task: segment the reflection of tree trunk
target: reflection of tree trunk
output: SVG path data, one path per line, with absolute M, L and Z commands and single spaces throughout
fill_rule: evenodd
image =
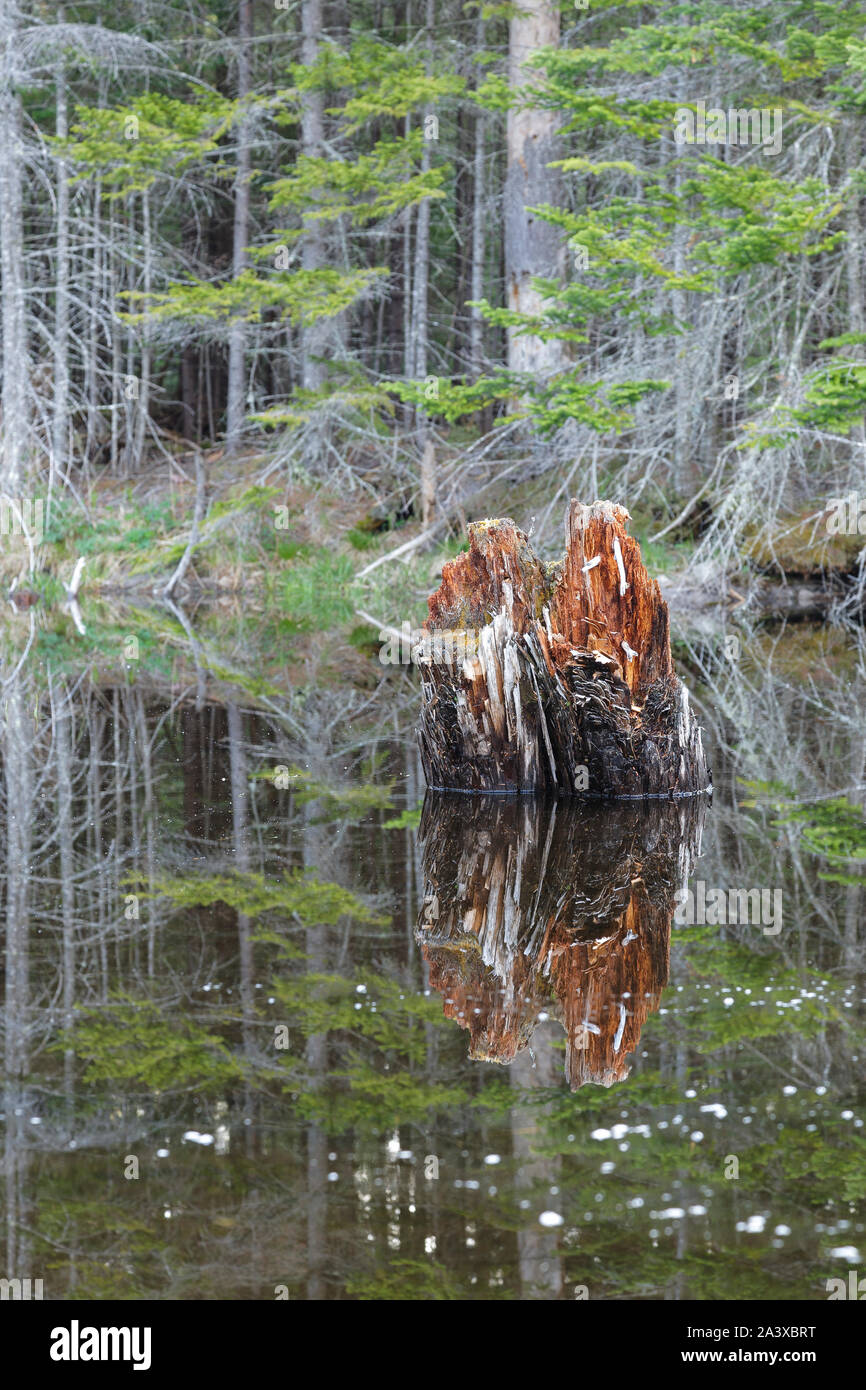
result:
M 861 905 L 863 890 L 863 883 L 851 883 L 845 887 L 845 917 L 844 954 L 846 968 L 851 971 L 857 971 L 861 957 L 859 946 L 860 925 L 862 918 Z M 853 735 L 852 744 L 851 769 L 851 785 L 855 787 L 863 787 L 866 770 L 866 737 Z M 852 793 L 851 800 L 863 807 L 866 800 L 863 791 Z
M 327 1162 L 328 1144 L 326 1131 L 314 1120 L 307 1128 L 307 1297 L 311 1302 L 325 1299 L 327 1290 L 326 1275 Z M 307 1036 L 306 1061 L 310 1090 L 320 1089 L 326 1078 L 328 1063 L 328 1036 L 327 1032 Z M 327 928 L 323 925 L 309 925 L 305 933 L 305 947 L 308 971 L 312 974 L 323 973 L 327 967 Z M 318 806 L 311 802 L 305 809 L 305 827 L 303 839 L 305 869 L 322 868 L 325 850 L 314 822 Z
M 420 828 L 425 888 L 417 935 L 430 966 L 429 985 L 443 996 L 445 1013 L 468 1031 L 470 1057 L 508 1065 L 528 1046 L 542 1012 L 560 1020 L 566 1032 L 565 1074 L 573 1090 L 589 1082 L 609 1086 L 626 1077 L 646 1019 L 657 1006 L 668 976 L 670 929 L 676 891 L 700 850 L 704 800 L 631 802 L 628 806 L 588 805 L 569 800 L 461 796 L 427 792 Z
M 5 1130 L 7 1254 L 7 1277 L 31 1277 L 29 1247 L 21 1236 L 27 1156 L 22 1086 L 28 1070 L 29 976 L 29 914 L 28 887 L 33 805 L 32 722 L 28 723 L 23 679 L 19 674 L 4 688 L 5 712 L 2 735 L 2 754 L 5 773 L 7 833 L 6 848 L 5 1053 Z
M 235 873 L 242 876 L 249 874 L 251 867 L 249 839 L 249 791 L 247 759 L 243 743 L 242 716 L 236 704 L 230 702 L 226 707 L 227 714 L 232 810 L 232 838 Z M 238 911 L 237 917 L 240 970 L 240 989 L 243 1045 L 246 1056 L 250 1058 L 254 1045 L 254 1012 L 253 947 L 251 939 L 251 919 L 246 913 Z M 252 1119 L 253 1095 L 248 1086 L 245 1090 L 245 1117 Z M 252 1125 L 245 1126 L 248 1148 L 252 1139 Z
M 677 1090 L 681 1095 L 685 1090 L 688 1083 L 688 1051 L 685 1045 L 678 1042 L 676 1048 L 676 1067 L 675 1071 Z M 682 1301 L 686 1294 L 686 1273 L 680 1268 L 670 1280 L 665 1289 L 665 1301 Z M 684 1214 L 677 1224 L 677 1236 L 676 1257 L 679 1262 L 685 1260 L 688 1253 L 688 1216 Z M 689 1180 L 689 1171 L 680 1167 L 677 1171 L 677 1185 L 681 1191 L 685 1193 Z
M 61 883 L 63 1011 L 63 1024 L 66 1029 L 72 1027 L 75 989 L 75 932 L 74 917 L 75 903 L 72 804 L 72 714 L 66 691 L 60 688 L 61 707 L 56 709 L 55 730 L 55 750 L 57 773 L 59 862 Z M 64 1090 L 68 1111 L 72 1108 L 74 1080 L 74 1051 L 68 1047 L 64 1052 Z
M 547 1189 L 559 1182 L 561 1163 L 560 1158 L 541 1158 L 534 1154 L 533 1142 L 542 1132 L 537 1109 L 514 1105 L 511 1116 L 513 1155 L 519 1165 L 516 1178 L 517 1192 L 537 1190 L 537 1199 L 530 1209 L 530 1220 L 517 1233 L 519 1268 L 522 1299 L 558 1299 L 562 1294 L 563 1278 L 562 1259 L 559 1249 L 559 1228 L 545 1229 L 537 1219 L 542 1210 L 559 1210 L 560 1199 L 550 1196 Z M 552 1024 L 536 1029 L 533 1040 L 535 1059 L 527 1048 L 515 1058 L 510 1071 L 511 1085 L 527 1090 L 555 1085 L 559 1079 L 560 1063 L 553 1045 L 556 1030 Z
M 30 755 L 32 744 L 25 708 L 25 694 L 20 674 L 5 689 L 5 719 L 3 727 L 2 747 L 5 772 L 7 815 L 5 1003 L 6 1013 L 5 1066 L 8 1076 L 20 1078 L 26 1074 L 28 1063 L 27 1029 L 29 1000 L 29 945 L 28 886 L 32 820 L 33 772 Z
M 104 727 L 104 718 L 101 711 L 92 704 L 89 713 L 89 751 L 90 755 L 88 775 L 88 822 L 90 830 L 92 862 L 98 867 L 96 889 L 97 902 L 96 921 L 100 966 L 102 1002 L 107 1002 L 109 990 L 106 914 L 105 867 L 103 859 L 102 806 L 102 747 Z
M 152 753 L 143 698 L 140 693 L 137 704 L 138 726 L 145 797 L 144 810 L 148 890 L 150 895 L 148 909 L 147 974 L 152 977 L 155 971 L 155 915 L 153 902 L 155 857 L 154 834 L 154 809 Z
M 4 1148 L 5 1174 L 6 1278 L 38 1278 L 40 1273 L 32 1268 L 32 1242 L 27 1232 L 28 1187 L 27 1182 L 30 1154 L 27 1144 L 27 1120 L 20 1102 L 20 1091 L 15 1084 L 8 1082 L 4 1089 L 5 1118 L 5 1144 Z

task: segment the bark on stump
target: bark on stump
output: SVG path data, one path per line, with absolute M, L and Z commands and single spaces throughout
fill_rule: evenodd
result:
M 566 519 L 566 557 L 546 568 L 535 555 L 525 534 L 509 519 L 471 523 L 469 550 L 444 566 L 441 588 L 428 600 L 429 615 L 413 655 L 422 672 L 421 756 L 428 785 L 442 789 L 526 792 L 539 790 L 610 798 L 676 797 L 710 790 L 711 778 L 687 692 L 672 667 L 667 606 L 642 562 L 638 543 L 625 532 L 629 514 L 623 507 L 605 502 L 586 506 L 572 500 Z
M 628 1076 L 628 1055 L 636 1050 L 645 1019 L 656 1010 L 668 978 L 670 931 L 677 891 L 692 872 L 700 846 L 706 799 L 586 806 L 574 800 L 460 796 L 428 791 L 419 828 L 426 890 L 415 935 L 429 964 L 429 984 L 443 996 L 445 1014 L 468 1031 L 471 1058 L 508 1064 L 528 1045 L 541 1016 L 557 1018 L 566 1032 L 566 1076 L 573 1090 L 588 1082 L 608 1086 Z

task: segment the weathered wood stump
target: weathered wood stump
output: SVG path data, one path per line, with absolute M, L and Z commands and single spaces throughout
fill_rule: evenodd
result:
M 472 1058 L 508 1064 L 528 1045 L 541 1014 L 558 1019 L 567 1033 L 565 1072 L 572 1090 L 588 1082 L 608 1086 L 628 1076 L 628 1054 L 635 1051 L 645 1019 L 656 1009 L 668 977 L 670 932 L 677 890 L 691 872 L 698 853 L 706 804 L 705 798 L 616 806 L 552 798 L 467 797 L 428 791 L 420 827 L 425 889 L 416 935 L 429 966 L 430 985 L 442 995 L 445 1014 L 468 1031 Z
M 470 549 L 444 566 L 441 587 L 428 601 L 429 616 L 413 655 L 422 672 L 421 755 L 427 782 L 432 788 L 524 792 L 538 790 L 603 797 L 676 797 L 707 791 L 712 781 L 687 691 L 672 669 L 667 605 L 643 564 L 638 543 L 626 533 L 627 510 L 607 502 L 586 506 L 572 500 L 567 513 L 565 558 L 546 568 L 535 555 L 525 534 L 509 519 L 470 524 Z

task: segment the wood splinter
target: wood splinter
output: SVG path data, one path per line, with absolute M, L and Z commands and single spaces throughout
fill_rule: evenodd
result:
M 607 501 L 586 505 L 572 500 L 566 517 L 566 552 L 562 561 L 546 567 L 535 555 L 526 536 L 510 519 L 480 521 L 469 525 L 470 549 L 444 566 L 441 587 L 428 601 L 429 615 L 414 655 L 422 673 L 421 754 L 428 785 L 444 789 L 516 792 L 543 791 L 611 798 L 676 797 L 711 791 L 711 777 L 687 691 L 673 670 L 667 605 L 643 564 L 638 543 L 627 533 L 628 511 Z M 432 639 L 433 634 L 460 634 L 461 661 L 447 659 L 455 643 Z

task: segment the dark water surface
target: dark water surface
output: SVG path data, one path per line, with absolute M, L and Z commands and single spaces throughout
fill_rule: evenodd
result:
M 425 795 L 411 730 L 417 701 L 410 673 L 378 671 L 367 688 L 256 692 L 225 669 L 176 678 L 145 666 L 111 682 L 72 669 L 50 675 L 24 665 L 5 687 L 3 860 L 6 928 L 3 1236 L 7 1278 L 43 1278 L 45 1298 L 122 1299 L 827 1299 L 827 1280 L 861 1269 L 864 1237 L 864 840 L 858 828 L 866 762 L 865 648 L 849 634 L 799 629 L 752 636 L 732 663 L 716 637 L 679 645 L 715 771 L 714 801 L 644 806 Z M 816 808 L 793 818 L 777 808 L 791 799 Z

